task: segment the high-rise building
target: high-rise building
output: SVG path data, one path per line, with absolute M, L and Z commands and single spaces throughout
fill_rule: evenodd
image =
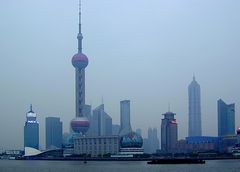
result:
M 24 128 L 24 147 L 29 147 L 37 149 L 39 149 L 39 123 L 36 118 L 37 118 L 37 116 L 32 109 L 32 105 L 30 106 L 30 110 L 26 115 L 26 120 Z
M 112 127 L 112 135 L 118 135 L 119 133 L 120 127 L 121 126 L 117 124 L 113 124 Z
M 235 104 L 226 104 L 223 100 L 219 99 L 217 102 L 218 108 L 218 136 L 222 136 L 233 135 L 235 134 Z
M 159 141 L 157 135 L 157 129 L 155 128 L 148 128 L 148 136 L 145 140 L 144 138 L 144 149 L 145 153 L 155 153 L 158 148 L 159 150 Z
M 188 133 L 189 137 L 194 136 L 200 136 L 202 135 L 201 120 L 201 99 L 200 86 L 197 82 L 194 75 L 193 80 L 188 87 L 188 94 L 189 100 L 188 98 L 189 106 L 188 105 L 189 112 L 188 129 Z
M 47 117 L 45 123 L 46 121 L 46 126 L 45 124 L 46 130 L 46 134 L 45 132 L 46 140 L 46 149 L 49 149 L 62 148 L 62 121 L 61 123 L 60 118 L 54 117 Z
M 168 112 L 164 114 L 163 113 L 164 119 L 161 120 L 161 150 L 164 152 L 168 152 L 166 153 L 173 152 L 176 148 L 176 144 L 178 140 L 178 131 L 176 119 L 174 117 L 175 114 L 171 112 Z
M 75 70 L 75 92 L 76 118 L 71 121 L 71 127 L 74 132 L 79 133 L 83 135 L 86 133 L 89 127 L 89 121 L 85 113 L 84 115 L 85 99 L 85 68 L 87 67 L 88 63 L 88 59 L 86 55 L 82 53 L 82 43 L 83 37 L 81 27 L 81 2 L 80 0 L 79 11 L 79 32 L 77 37 L 78 41 L 78 53 L 73 56 L 72 59 L 72 65 L 74 66 Z
M 124 100 L 120 102 L 120 133 L 119 133 L 121 136 L 126 134 L 130 132 L 131 130 L 132 132 L 130 121 L 130 100 Z
M 149 128 L 148 131 L 148 138 L 150 145 L 150 149 L 151 153 L 157 152 L 156 151 L 158 148 L 159 150 L 159 141 L 157 135 L 157 129 L 155 128 Z
M 92 124 L 91 125 L 93 132 L 92 130 L 92 135 L 95 136 L 107 136 L 112 135 L 112 119 L 104 110 L 104 103 L 93 110 Z

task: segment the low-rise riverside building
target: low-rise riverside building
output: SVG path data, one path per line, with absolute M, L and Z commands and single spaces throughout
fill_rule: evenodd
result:
M 120 150 L 119 143 L 120 139 L 119 136 L 115 136 L 103 136 L 91 137 L 87 137 L 81 136 L 74 138 L 74 154 L 77 155 L 89 155 L 92 157 L 97 157 L 107 155 L 115 155 L 119 153 L 119 148 Z

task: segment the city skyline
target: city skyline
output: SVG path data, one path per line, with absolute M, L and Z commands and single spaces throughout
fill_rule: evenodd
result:
M 216 100 L 221 97 L 228 102 L 236 102 L 236 126 L 239 126 L 239 79 L 234 77 L 239 71 L 238 66 L 240 53 L 237 46 L 240 39 L 238 33 L 239 28 L 238 19 L 235 14 L 240 14 L 234 6 L 238 6 L 239 2 L 228 4 L 224 2 L 218 3 L 218 9 L 208 8 L 217 4 L 213 2 L 202 2 L 178 1 L 168 2 L 162 1 L 149 3 L 144 1 L 138 8 L 134 6 L 137 1 L 129 2 L 113 2 L 106 0 L 101 2 L 93 1 L 84 1 L 84 16 L 83 27 L 85 38 L 84 49 L 91 59 L 91 65 L 87 68 L 86 89 L 86 103 L 97 107 L 103 95 L 106 108 L 113 119 L 114 124 L 119 124 L 119 101 L 125 99 L 131 100 L 131 116 L 133 130 L 141 127 L 145 136 L 148 127 L 155 127 L 159 129 L 161 114 L 167 110 L 167 103 L 171 103 L 172 110 L 178 114 L 179 132 L 180 138 L 187 136 L 187 96 L 186 87 L 191 79 L 192 73 L 195 73 L 202 87 L 203 106 L 202 121 L 203 135 L 217 135 L 217 111 Z M 39 114 L 41 139 L 43 137 L 44 117 L 58 114 L 64 124 L 64 131 L 68 131 L 69 126 L 68 122 L 74 117 L 74 96 L 73 91 L 74 81 L 73 70 L 69 62 L 69 57 L 75 52 L 76 46 L 76 24 L 78 10 L 77 6 L 78 2 L 39 1 L 34 3 L 27 0 L 21 3 L 12 1 L 2 2 L 0 16 L 3 23 L 0 45 L 3 47 L 0 52 L 0 56 L 3 57 L 3 67 L 0 72 L 3 74 L 1 94 L 1 115 L 4 119 L 0 126 L 8 129 L 7 123 L 13 122 L 13 130 L 9 130 L 9 135 L 17 137 L 8 137 L 1 131 L 0 136 L 5 138 L 1 143 L 4 147 L 18 140 L 22 140 L 23 130 L 20 123 L 24 123 L 24 114 L 29 104 L 33 103 L 36 110 Z M 146 116 L 152 120 L 146 121 L 141 118 Z M 144 43 L 140 44 L 142 37 L 144 32 Z M 224 69 L 225 64 L 228 64 L 228 71 Z M 193 14 L 194 19 L 188 14 Z M 180 28 L 178 23 L 183 23 Z M 39 9 L 34 8 L 39 5 Z M 16 70 L 20 75 L 16 75 Z M 206 13 L 202 14 L 203 9 Z M 44 139 L 40 141 L 44 143 Z

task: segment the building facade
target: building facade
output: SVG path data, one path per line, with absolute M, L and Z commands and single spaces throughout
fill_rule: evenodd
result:
M 35 149 L 39 149 L 39 123 L 36 118 L 37 118 L 36 112 L 35 114 L 32 109 L 32 105 L 30 106 L 30 110 L 26 115 L 26 120 L 24 128 L 24 147 L 30 147 Z
M 144 140 L 144 151 L 147 153 L 155 153 L 158 148 L 159 150 L 159 142 L 157 133 L 157 129 L 155 128 L 148 128 L 148 138 Z
M 46 140 L 46 148 L 47 150 L 50 149 L 62 148 L 62 139 L 63 135 L 62 122 L 61 123 L 60 118 L 54 117 L 47 117 L 45 122 L 47 123 L 45 124 L 46 130 L 46 134 L 45 132 Z
M 182 153 L 189 153 L 206 152 L 217 152 L 219 149 L 219 137 L 201 136 L 194 136 L 192 137 L 188 137 L 184 140 L 179 140 L 177 143 L 177 152 Z
M 93 114 L 91 122 L 91 127 L 90 125 L 92 132 L 92 136 L 108 136 L 112 135 L 112 119 L 104 110 L 104 103 L 93 110 Z
M 108 154 L 111 155 L 115 155 L 119 153 L 119 148 L 120 150 L 119 144 L 120 140 L 119 136 L 100 136 L 96 137 L 76 137 L 74 140 L 74 154 L 79 155 L 83 155 L 83 154 L 87 155 L 91 155 L 91 157 L 101 157 Z
M 123 135 L 124 135 L 130 132 L 131 130 L 132 132 L 130 121 L 130 100 L 124 100 L 120 102 L 120 133 L 118 134 Z
M 188 87 L 188 100 L 189 104 L 188 107 L 189 112 L 188 131 L 188 135 L 189 137 L 194 136 L 200 136 L 202 135 L 201 118 L 201 99 L 200 86 L 195 79 L 195 77 L 193 77 L 193 80 Z
M 121 126 L 117 124 L 113 124 L 112 127 L 112 135 L 118 135 L 119 133 L 120 127 Z
M 223 100 L 219 99 L 217 103 L 218 107 L 217 109 L 218 111 L 218 136 L 220 137 L 230 135 L 234 135 L 235 133 L 235 104 L 226 104 Z
M 176 148 L 176 144 L 178 140 L 178 129 L 176 119 L 174 117 L 175 114 L 171 112 L 168 112 L 162 115 L 165 117 L 161 120 L 161 151 L 168 153 L 173 152 Z

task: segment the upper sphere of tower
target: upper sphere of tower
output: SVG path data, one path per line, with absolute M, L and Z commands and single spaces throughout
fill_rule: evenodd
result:
M 75 68 L 82 69 L 87 67 L 88 63 L 88 59 L 86 55 L 82 53 L 78 53 L 74 55 L 72 59 L 72 64 Z

